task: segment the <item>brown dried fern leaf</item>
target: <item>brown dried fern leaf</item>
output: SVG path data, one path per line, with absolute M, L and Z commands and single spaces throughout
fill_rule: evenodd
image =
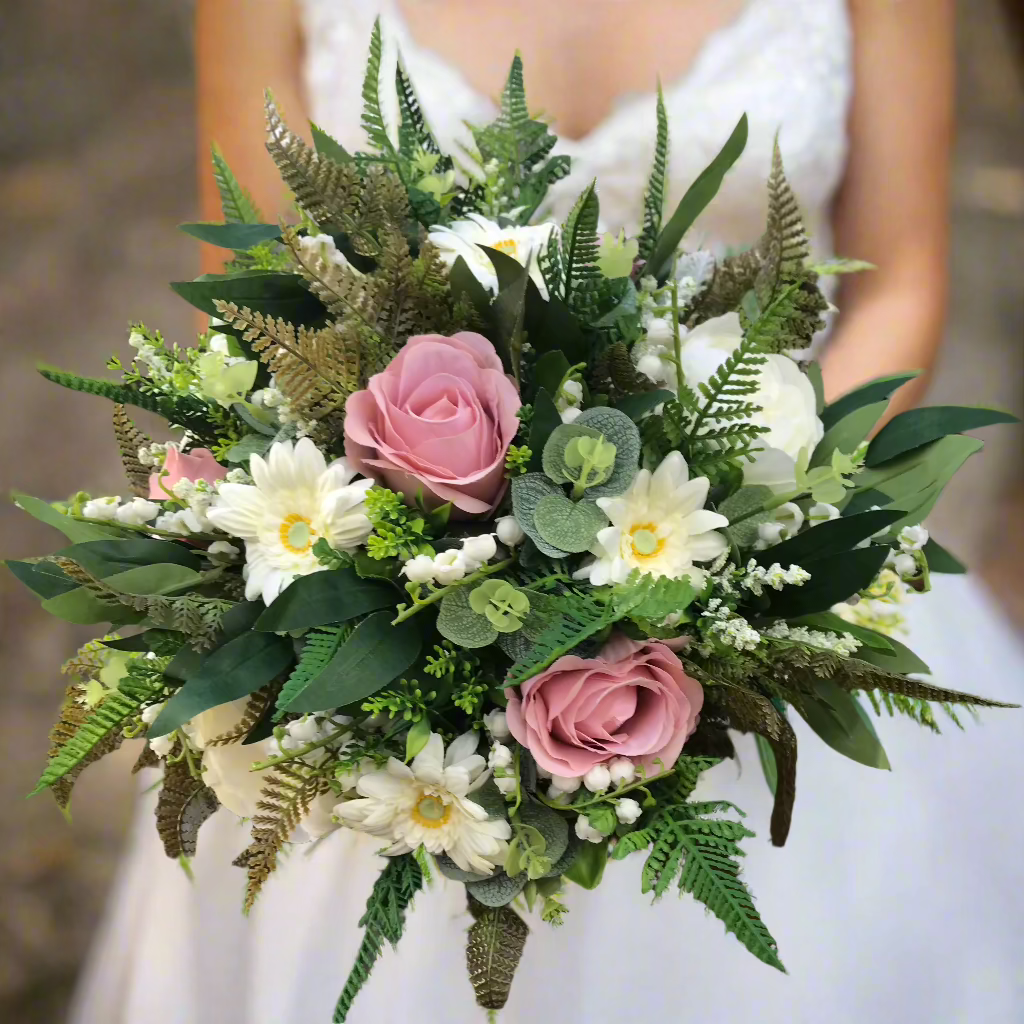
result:
M 252 819 L 251 843 L 236 862 L 246 867 L 248 878 L 243 909 L 246 914 L 250 911 L 264 883 L 277 866 L 278 855 L 294 829 L 308 812 L 313 801 L 329 789 L 328 779 L 293 765 L 279 765 L 267 779 L 257 806 L 258 812 Z
M 133 492 L 137 496 L 148 497 L 150 471 L 139 461 L 138 452 L 141 447 L 151 443 L 149 436 L 139 429 L 130 418 L 122 404 L 115 404 L 112 416 L 114 430 L 118 445 L 123 466 Z
M 155 812 L 158 831 L 168 858 L 193 857 L 196 853 L 198 832 L 202 823 L 218 809 L 219 803 L 213 791 L 192 775 L 187 760 L 167 762 Z
M 760 734 L 770 745 L 774 754 L 777 768 L 777 780 L 774 805 L 770 825 L 772 843 L 777 846 L 784 846 L 790 829 L 795 798 L 797 751 L 796 735 L 784 715 L 780 714 L 768 698 L 749 690 L 731 686 L 723 686 L 714 691 L 715 704 L 727 711 L 731 726 L 739 731 Z
M 220 746 L 243 741 L 273 704 L 281 688 L 281 683 L 271 683 L 250 695 L 243 715 L 235 727 L 213 738 L 207 742 L 206 746 Z
M 527 924 L 508 906 L 486 907 L 469 896 L 469 910 L 475 920 L 468 932 L 466 954 L 469 976 L 479 1006 L 490 1010 L 499 1010 L 506 1004 L 517 967 L 521 959 L 529 931 Z
M 936 703 L 1010 709 L 1020 707 L 1015 704 L 1001 702 L 967 693 L 935 686 L 917 679 L 891 673 L 864 662 L 852 658 L 843 662 L 839 671 L 832 677 L 839 686 L 847 690 L 878 691 Z
M 145 769 L 156 767 L 162 763 L 162 759 L 156 753 L 148 743 L 144 741 L 142 748 L 131 770 L 131 774 L 137 774 Z
M 590 384 L 593 391 L 606 394 L 613 401 L 631 394 L 653 390 L 657 388 L 649 378 L 638 373 L 634 365 L 627 346 L 621 340 L 605 348 L 597 357 L 590 373 Z

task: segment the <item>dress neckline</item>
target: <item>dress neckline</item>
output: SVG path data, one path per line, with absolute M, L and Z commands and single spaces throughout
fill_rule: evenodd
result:
M 689 66 L 662 90 L 666 101 L 696 86 L 714 69 L 734 39 L 744 33 L 755 12 L 760 9 L 764 0 L 746 0 L 741 9 L 730 19 L 710 32 L 697 50 Z M 469 82 L 461 70 L 432 48 L 419 44 L 411 33 L 398 0 L 388 0 L 386 14 L 400 51 L 404 56 L 414 52 L 419 60 L 450 76 L 465 93 L 496 112 L 494 101 Z M 635 117 L 638 111 L 653 106 L 657 93 L 653 90 L 624 94 L 613 105 L 606 115 L 578 139 L 560 133 L 556 121 L 552 126 L 559 139 L 560 151 L 572 156 L 603 137 L 622 119 Z

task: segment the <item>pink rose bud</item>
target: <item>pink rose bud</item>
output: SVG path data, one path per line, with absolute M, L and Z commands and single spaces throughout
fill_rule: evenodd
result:
M 497 507 L 506 490 L 505 455 L 519 427 L 517 413 L 522 401 L 490 341 L 475 332 L 461 332 L 450 337 L 427 335 L 412 337 L 385 370 L 371 378 L 366 389 L 350 396 L 345 405 L 345 448 L 348 459 L 359 472 L 405 494 L 410 501 L 422 489 L 425 500 L 435 507 L 451 502 L 459 519 L 490 514 Z
M 210 450 L 203 448 L 192 449 L 187 455 L 179 452 L 176 447 L 169 447 L 162 473 L 152 474 L 149 479 L 149 498 L 159 500 L 167 500 L 175 484 L 184 479 L 194 482 L 201 480 L 211 483 L 224 479 L 228 471 L 218 463 Z
M 653 775 L 672 767 L 696 726 L 703 701 L 702 685 L 686 674 L 678 658 L 667 644 L 653 640 L 641 643 L 617 633 L 595 658 L 585 659 L 567 654 L 518 688 L 507 688 L 507 724 L 514 738 L 529 749 L 539 767 L 559 776 L 580 777 L 613 758 L 627 758 Z

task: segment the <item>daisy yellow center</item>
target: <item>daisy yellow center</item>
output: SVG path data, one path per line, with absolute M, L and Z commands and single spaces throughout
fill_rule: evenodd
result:
M 282 545 L 292 554 L 303 554 L 311 548 L 316 532 L 312 527 L 311 522 L 308 518 L 297 513 L 293 513 L 284 518 L 280 527 L 280 537 Z
M 658 537 L 656 524 L 652 523 L 635 524 L 630 530 L 632 554 L 635 558 L 643 560 L 656 557 L 662 551 L 666 539 Z
M 514 258 L 518 258 L 518 243 L 513 239 L 502 239 L 492 244 L 494 248 Z
M 417 823 L 423 827 L 435 829 L 440 828 L 447 823 L 451 815 L 451 807 L 436 796 L 426 794 L 421 797 L 412 812 L 412 816 Z

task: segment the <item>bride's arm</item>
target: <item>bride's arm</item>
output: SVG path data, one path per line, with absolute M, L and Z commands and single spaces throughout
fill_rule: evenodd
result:
M 292 127 L 299 131 L 305 124 L 301 77 L 302 40 L 295 0 L 197 0 L 195 44 L 198 117 L 198 156 L 202 217 L 209 220 L 221 220 L 219 197 L 211 172 L 210 143 L 216 142 L 240 182 L 250 191 L 257 206 L 271 223 L 287 209 L 287 192 L 264 146 L 264 89 L 269 87 Z M 202 268 L 205 273 L 221 270 L 225 251 L 204 245 L 202 255 Z
M 921 378 L 897 392 L 897 406 L 903 409 L 921 399 L 943 334 L 947 296 L 949 154 L 951 146 L 954 72 L 952 0 L 851 0 L 855 52 L 854 96 L 850 122 L 851 146 L 848 168 L 835 210 L 836 250 L 840 255 L 870 260 L 878 270 L 844 278 L 838 301 L 837 332 L 822 360 L 826 392 L 831 399 L 874 377 L 911 369 L 925 370 Z

